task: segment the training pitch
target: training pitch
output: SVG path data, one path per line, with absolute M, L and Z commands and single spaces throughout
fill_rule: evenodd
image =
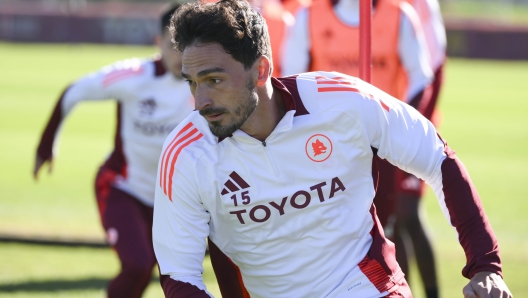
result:
M 111 150 L 115 125 L 116 105 L 113 101 L 81 103 L 64 123 L 59 140 L 59 154 L 54 161 L 52 175 L 44 167 L 37 182 L 32 179 L 32 171 L 38 139 L 62 90 L 72 81 L 82 75 L 118 60 L 133 57 L 146 57 L 156 52 L 153 47 L 107 46 L 97 45 L 48 45 L 0 43 L 0 185 L 0 236 L 98 242 L 103 240 L 93 193 L 93 181 L 97 169 Z M 447 64 L 445 86 L 441 95 L 440 106 L 443 118 L 439 131 L 465 164 L 478 190 L 501 246 L 504 276 L 514 296 L 519 297 L 528 293 L 528 283 L 524 280 L 528 274 L 528 218 L 525 214 L 528 209 L 527 191 L 528 175 L 528 62 L 483 61 L 450 59 Z M 112 249 L 98 248 L 46 246 L 0 242 L 0 297 L 104 297 L 104 288 L 109 279 L 119 271 L 117 259 Z M 423 201 L 436 253 L 442 298 L 462 297 L 461 291 L 466 282 L 460 272 L 466 260 L 453 230 L 443 216 L 432 192 L 428 191 Z M 206 281 L 211 292 L 217 296 L 219 292 L 207 258 L 204 263 Z M 424 297 L 419 284 L 419 278 L 415 269 L 409 278 L 416 298 Z M 162 293 L 158 283 L 154 277 L 145 297 L 161 297 Z

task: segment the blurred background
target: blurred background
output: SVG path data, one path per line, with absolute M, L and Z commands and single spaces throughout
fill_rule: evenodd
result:
M 36 148 L 41 134 L 57 99 L 67 84 L 87 73 L 118 60 L 134 57 L 149 57 L 158 51 L 153 45 L 154 36 L 159 33 L 158 18 L 169 2 L 163 1 L 27 0 L 0 0 L 0 297 L 104 297 L 106 284 L 119 270 L 119 264 L 112 250 L 106 245 L 100 225 L 93 193 L 93 181 L 98 167 L 112 149 L 115 124 L 115 102 L 82 103 L 63 124 L 59 146 L 60 154 L 54 161 L 51 175 L 45 169 L 36 182 L 32 176 Z M 490 221 L 499 240 L 505 278 L 515 298 L 528 296 L 528 219 L 525 215 L 528 208 L 528 98 L 528 0 L 439 0 L 447 35 L 447 58 L 444 87 L 438 104 L 444 120 L 438 129 L 465 164 L 479 192 Z M 467 281 L 460 272 L 466 261 L 454 231 L 443 216 L 434 195 L 428 190 L 424 199 L 424 209 L 436 253 L 441 297 L 462 297 L 461 290 Z M 219 295 L 207 258 L 204 263 L 206 280 L 211 293 Z M 162 291 L 154 277 L 144 297 L 162 297 Z M 411 283 L 416 297 L 425 297 L 417 274 L 411 274 Z

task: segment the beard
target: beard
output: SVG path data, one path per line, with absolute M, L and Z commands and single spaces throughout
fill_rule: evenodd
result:
M 249 78 L 246 84 L 245 96 L 246 100 L 231 113 L 227 108 L 221 107 L 216 108 L 210 107 L 200 110 L 200 115 L 205 116 L 225 113 L 226 114 L 230 113 L 233 117 L 231 122 L 224 125 L 221 124 L 221 121 L 216 121 L 208 122 L 211 132 L 216 136 L 222 139 L 230 136 L 244 124 L 247 119 L 257 107 L 258 97 L 255 90 L 255 86 Z

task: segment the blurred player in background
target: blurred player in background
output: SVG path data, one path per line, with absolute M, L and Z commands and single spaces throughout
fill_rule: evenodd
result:
M 447 45 L 445 28 L 439 4 L 437 0 L 403 0 L 410 3 L 415 9 L 422 25 L 427 47 L 430 66 L 434 73 L 434 80 L 432 86 L 432 92 L 429 101 L 422 101 L 420 110 L 425 117 L 431 120 L 438 125 L 441 120 L 434 113 L 437 102 L 443 82 L 443 70 L 446 59 L 446 55 Z
M 412 6 L 402 0 L 374 0 L 372 22 L 372 84 L 393 96 L 413 106 L 426 116 L 430 104 L 434 104 L 431 98 L 431 83 L 433 76 L 427 44 L 419 18 Z M 335 2 L 328 0 L 320 0 L 296 14 L 296 22 L 290 33 L 285 45 L 282 63 L 283 74 L 293 74 L 313 70 L 334 70 L 355 76 L 359 76 L 359 0 L 342 0 Z M 400 170 L 384 160 L 376 159 L 379 175 L 379 184 L 374 201 L 381 224 L 384 226 L 387 236 L 396 242 L 396 250 L 404 273 L 408 274 L 407 250 L 403 247 L 402 234 L 416 240 L 415 248 L 420 271 L 429 297 L 436 297 L 438 290 L 434 257 L 431 243 L 419 220 L 417 203 L 422 191 L 421 180 Z M 398 221 L 395 213 L 402 213 L 402 220 Z M 409 224 L 420 225 L 410 227 Z
M 394 233 L 393 237 L 396 247 L 396 257 L 404 273 L 408 275 L 409 271 L 409 261 L 414 255 L 427 298 L 434 298 L 439 297 L 439 291 L 433 249 L 427 233 L 425 224 L 420 216 L 421 200 L 425 186 L 424 182 L 413 175 L 400 171 L 396 171 L 396 199 L 397 203 L 392 218 L 388 219 L 389 224 L 394 225 Z M 429 94 L 420 103 L 418 110 L 437 127 L 440 123 L 439 113 L 436 107 L 443 79 L 443 67 L 446 57 L 446 40 L 445 29 L 439 5 L 437 0 L 405 0 L 414 6 L 418 14 L 423 30 L 429 55 L 429 64 L 434 73 L 434 80 L 428 90 Z
M 282 2 L 285 9 L 289 11 L 292 15 L 296 15 L 297 13 L 301 8 L 310 6 L 312 2 L 312 0 L 283 0 Z
M 283 47 L 287 32 L 287 28 L 293 26 L 294 22 L 294 18 L 291 12 L 286 9 L 286 8 L 280 0 L 254 0 L 249 2 L 253 5 L 252 6 L 260 10 L 268 26 L 270 36 L 270 40 L 273 53 L 277 53 L 274 58 L 273 76 L 278 77 L 282 76 L 281 64 L 280 64 Z
M 82 77 L 68 87 L 61 96 L 44 131 L 37 150 L 34 174 L 36 180 L 39 171 L 45 163 L 52 163 L 54 157 L 53 146 L 61 124 L 77 103 L 84 101 L 91 101 L 112 99 L 117 101 L 117 124 L 114 149 L 100 169 L 96 177 L 95 190 L 101 221 L 109 243 L 116 252 L 121 263 L 121 271 L 110 283 L 107 290 L 109 298 L 121 297 L 126 298 L 141 297 L 150 280 L 153 268 L 156 262 L 151 239 L 154 193 L 158 160 L 164 140 L 174 127 L 193 110 L 193 100 L 187 84 L 181 77 L 181 55 L 172 49 L 170 34 L 167 29 L 171 16 L 179 5 L 175 5 L 161 15 L 161 35 L 155 38 L 160 54 L 148 60 L 133 59 L 117 62 L 98 71 Z
M 322 70 L 337 71 L 351 75 L 359 75 L 359 0 L 344 0 L 338 1 L 322 0 L 313 2 L 311 6 L 305 8 L 301 8 L 295 17 L 295 25 L 291 28 L 284 46 L 284 50 L 281 63 L 283 75 L 290 75 L 313 70 Z M 428 62 L 428 57 L 424 36 L 417 15 L 410 5 L 388 0 L 374 0 L 372 38 L 372 83 L 391 95 L 401 100 L 416 106 L 422 101 L 424 91 L 432 80 L 433 74 Z

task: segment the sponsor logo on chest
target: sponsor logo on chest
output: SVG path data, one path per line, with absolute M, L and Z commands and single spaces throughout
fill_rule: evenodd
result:
M 304 209 L 311 205 L 323 203 L 335 196 L 336 192 L 346 190 L 346 188 L 340 179 L 337 177 L 332 178 L 331 181 L 324 181 L 294 192 L 291 195 L 262 204 L 250 206 L 252 202 L 251 193 L 251 186 L 237 173 L 234 170 L 229 176 L 228 180 L 224 183 L 224 187 L 221 192 L 222 197 L 230 194 L 231 204 L 238 209 L 230 212 L 231 216 L 235 216 L 240 224 L 245 224 L 250 221 L 257 223 L 262 223 L 267 221 L 274 216 L 282 216 L 297 209 Z M 295 209 L 286 208 L 287 204 Z M 328 197 L 324 194 L 329 189 Z M 316 195 L 312 195 L 315 190 Z

